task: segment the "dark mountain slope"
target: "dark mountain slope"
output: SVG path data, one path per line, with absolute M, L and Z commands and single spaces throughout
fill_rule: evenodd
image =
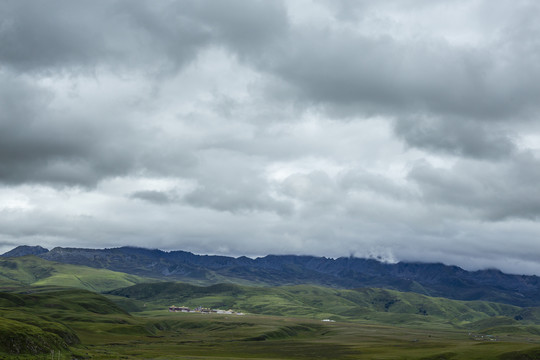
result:
M 55 248 L 38 256 L 44 259 L 65 263 L 89 266 L 162 279 L 179 280 L 202 284 L 229 282 L 244 284 L 277 285 L 312 284 L 338 288 L 351 288 L 374 287 L 416 292 L 427 295 L 463 300 L 483 300 L 500 302 L 522 306 L 540 306 L 540 279 L 536 276 L 509 275 L 496 270 L 467 271 L 459 267 L 440 264 L 402 262 L 394 264 L 383 263 L 376 260 L 345 257 L 334 259 L 322 257 L 288 255 L 284 256 L 272 255 L 254 259 L 243 257 L 236 258 L 223 256 L 196 255 L 185 251 L 173 251 L 169 252 L 131 247 L 106 249 Z
M 39 255 L 45 253 L 47 253 L 49 250 L 40 246 L 32 246 L 22 245 L 24 246 L 19 246 L 1 255 L 0 256 L 1 257 L 18 257 L 32 255 Z

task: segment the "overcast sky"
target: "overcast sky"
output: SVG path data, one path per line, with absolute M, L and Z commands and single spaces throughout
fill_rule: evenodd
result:
M 540 274 L 540 1 L 327 0 L 255 1 L 40 1 L 4 0 L 0 2 L 0 253 L 22 244 L 98 248 L 128 245 L 226 255 L 306 254 L 324 256 L 380 257 L 388 261 L 425 261 L 459 265 L 467 269 L 496 267 L 508 272 Z

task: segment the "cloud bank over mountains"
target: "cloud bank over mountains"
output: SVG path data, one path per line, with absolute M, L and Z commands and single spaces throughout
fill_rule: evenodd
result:
M 22 244 L 52 246 L 107 247 L 130 245 L 229 255 L 255 255 L 292 253 L 331 256 L 380 256 L 392 260 L 442 261 L 469 268 L 498 267 L 506 271 L 540 274 L 540 242 L 540 117 L 540 5 L 532 1 L 497 2 L 483 1 L 275 1 L 105 1 L 77 2 L 56 0 L 47 2 L 5 1 L 0 7 L 0 251 Z

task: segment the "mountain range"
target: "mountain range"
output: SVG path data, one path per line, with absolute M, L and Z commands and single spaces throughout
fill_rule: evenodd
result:
M 190 282 L 196 284 L 234 283 L 248 285 L 276 286 L 283 285 L 308 284 L 347 289 L 370 287 L 420 293 L 424 295 L 461 300 L 486 300 L 520 306 L 540 306 L 540 278 L 536 276 L 516 275 L 506 274 L 494 269 L 475 271 L 468 271 L 456 266 L 450 266 L 438 263 L 413 263 L 409 262 L 385 263 L 377 260 L 351 257 L 343 257 L 335 259 L 323 257 L 290 255 L 270 255 L 258 258 L 199 255 L 184 251 L 167 251 L 130 247 L 124 247 L 105 249 L 63 248 L 59 247 L 49 250 L 39 246 L 20 246 L 0 256 L 5 258 L 32 255 L 46 260 L 75 265 L 81 265 L 163 280 Z

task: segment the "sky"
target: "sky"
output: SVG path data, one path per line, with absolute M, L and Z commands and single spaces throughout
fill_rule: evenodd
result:
M 272 254 L 373 257 L 388 261 L 444 262 L 468 269 L 498 268 L 509 273 L 540 274 L 540 1 L 408 0 L 367 1 L 357 0 L 226 1 L 56 0 L 46 1 L 4 0 L 0 2 L 0 253 L 19 245 L 101 248 L 126 245 L 209 254 L 260 256 Z

